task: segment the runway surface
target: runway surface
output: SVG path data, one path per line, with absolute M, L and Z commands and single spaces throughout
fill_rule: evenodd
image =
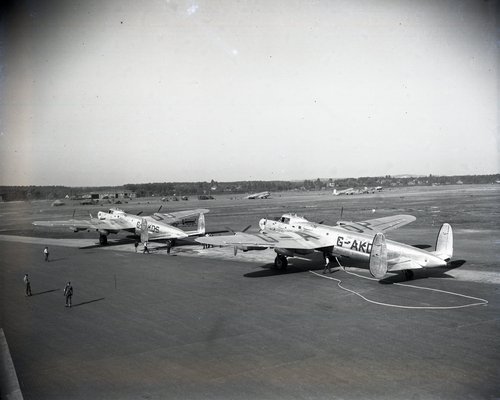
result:
M 392 237 L 410 244 L 433 243 L 442 218 L 454 225 L 456 258 L 464 262 L 454 269 L 419 272 L 410 285 L 439 290 L 433 291 L 397 285 L 403 281 L 397 276 L 382 283 L 364 279 L 347 272 L 369 277 L 368 271 L 357 268 L 338 269 L 322 278 L 321 258 L 293 259 L 287 272 L 271 271 L 272 252 L 251 252 L 233 257 L 231 249 L 206 249 L 193 245 L 176 248 L 170 256 L 160 247 L 148 255 L 134 253 L 132 242 L 123 235 L 114 237 L 114 246 L 98 247 L 95 234 L 38 231 L 28 225 L 43 214 L 60 219 L 67 210 L 54 210 L 41 205 L 0 205 L 4 221 L 0 238 L 1 272 L 1 320 L 25 399 L 363 399 L 392 398 L 488 399 L 500 397 L 500 288 L 498 280 L 498 223 L 483 216 L 498 214 L 498 192 L 466 188 L 455 196 L 463 202 L 453 201 L 453 193 L 432 192 L 405 199 L 396 194 L 341 200 L 363 220 L 375 203 L 378 217 L 383 204 L 393 204 L 393 213 L 417 214 L 437 206 L 441 212 L 422 221 L 401 229 Z M 319 218 L 338 204 L 320 195 L 316 197 L 299 196 L 289 199 L 230 202 L 223 200 L 208 204 L 210 220 L 237 228 L 247 225 L 246 209 L 256 225 L 258 213 L 283 203 L 304 210 L 314 210 Z M 69 279 L 74 286 L 73 308 L 65 308 L 62 289 Z M 33 297 L 25 297 L 22 277 L 27 272 L 31 277 Z M 51 249 L 51 262 L 44 262 L 42 251 L 45 244 Z M 187 202 L 175 207 L 195 208 L 199 203 Z M 488 304 L 471 306 L 473 298 L 485 300 Z M 474 209 L 467 208 L 468 195 L 473 194 Z M 462 213 L 452 213 L 451 206 L 464 209 Z M 393 305 L 428 308 L 397 308 Z

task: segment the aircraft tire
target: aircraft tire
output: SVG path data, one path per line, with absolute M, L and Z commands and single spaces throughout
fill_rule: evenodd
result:
M 100 235 L 99 239 L 99 243 L 104 246 L 107 245 L 107 236 L 105 235 Z
M 274 264 L 277 270 L 283 270 L 287 268 L 287 264 L 288 264 L 287 260 L 285 256 L 278 255 L 275 259 Z

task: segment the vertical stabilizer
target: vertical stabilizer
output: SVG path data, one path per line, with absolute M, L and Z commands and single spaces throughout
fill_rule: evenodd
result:
M 148 241 L 148 237 L 149 237 L 147 220 L 144 217 L 141 222 L 141 227 L 140 231 L 141 241 L 143 243 Z
M 385 237 L 383 233 L 377 233 L 373 240 L 369 263 L 370 272 L 372 276 L 378 279 L 382 278 L 386 275 L 387 271 L 387 249 Z
M 437 238 L 435 250 L 435 254 L 442 258 L 443 260 L 448 261 L 453 255 L 453 236 L 452 227 L 448 223 L 444 223 L 441 227 Z
M 204 235 L 205 233 L 205 218 L 203 213 L 200 213 L 198 220 L 198 228 L 197 233 L 200 235 Z

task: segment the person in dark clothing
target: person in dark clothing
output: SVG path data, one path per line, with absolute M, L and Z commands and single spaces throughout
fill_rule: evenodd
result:
M 48 262 L 49 260 L 49 251 L 47 246 L 46 245 L 43 252 L 45 257 L 45 262 Z
M 148 242 L 144 242 L 143 247 L 144 247 L 143 250 L 143 254 L 148 253 L 149 255 Z
M 167 254 L 171 254 L 170 253 L 172 246 L 172 242 L 171 240 L 167 240 L 166 247 L 167 245 Z
M 28 296 L 32 296 L 30 281 L 28 275 L 29 274 L 25 274 L 24 278 L 23 278 L 25 285 L 25 295 Z
M 140 243 L 136 240 L 134 244 L 135 250 L 136 254 L 137 253 L 137 249 L 139 244 Z
M 68 281 L 64 290 L 64 294 L 66 299 L 66 307 L 71 307 L 72 305 L 72 301 L 73 289 L 71 284 L 72 283 Z

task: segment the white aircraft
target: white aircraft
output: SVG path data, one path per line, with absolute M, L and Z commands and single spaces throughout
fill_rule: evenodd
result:
M 162 213 L 155 213 L 151 216 L 141 217 L 137 215 L 125 213 L 124 211 L 116 208 L 112 208 L 107 212 L 99 211 L 96 217 L 89 220 L 45 221 L 35 221 L 32 225 L 54 228 L 68 228 L 74 232 L 83 231 L 95 231 L 99 232 L 99 241 L 101 245 L 107 245 L 107 236 L 111 233 L 118 233 L 120 229 L 140 235 L 142 242 L 154 240 L 172 240 L 205 234 L 205 221 L 204 214 L 210 211 L 207 209 L 199 209 L 160 214 Z M 182 224 L 187 219 L 193 216 L 198 216 L 198 226 L 196 231 L 185 231 L 173 226 L 173 224 Z
M 354 188 L 348 188 L 348 189 L 337 191 L 337 189 L 334 189 L 332 193 L 332 194 L 337 196 L 340 195 L 351 195 L 355 193 Z
M 265 191 L 265 192 L 256 193 L 246 196 L 246 199 L 265 199 L 269 198 L 271 194 L 269 191 Z
M 414 221 L 416 217 L 409 215 L 399 215 L 374 219 L 358 222 L 351 222 L 339 221 L 336 226 L 328 226 L 315 223 L 296 215 L 285 214 L 277 221 L 262 219 L 259 224 L 261 229 L 260 235 L 239 232 L 231 236 L 215 236 L 196 239 L 199 243 L 228 246 L 234 246 L 235 252 L 239 249 L 245 251 L 273 248 L 277 254 L 274 264 L 277 269 L 283 269 L 287 267 L 287 257 L 309 254 L 315 251 L 322 252 L 328 264 L 330 257 L 345 257 L 364 262 L 368 262 L 371 275 L 380 280 L 389 272 L 404 271 L 407 279 L 411 279 L 413 275 L 412 270 L 416 269 L 446 266 L 453 253 L 453 238 L 452 229 L 449 224 L 443 224 L 438 234 L 435 251 L 430 252 L 411 246 L 386 239 L 385 233 Z

